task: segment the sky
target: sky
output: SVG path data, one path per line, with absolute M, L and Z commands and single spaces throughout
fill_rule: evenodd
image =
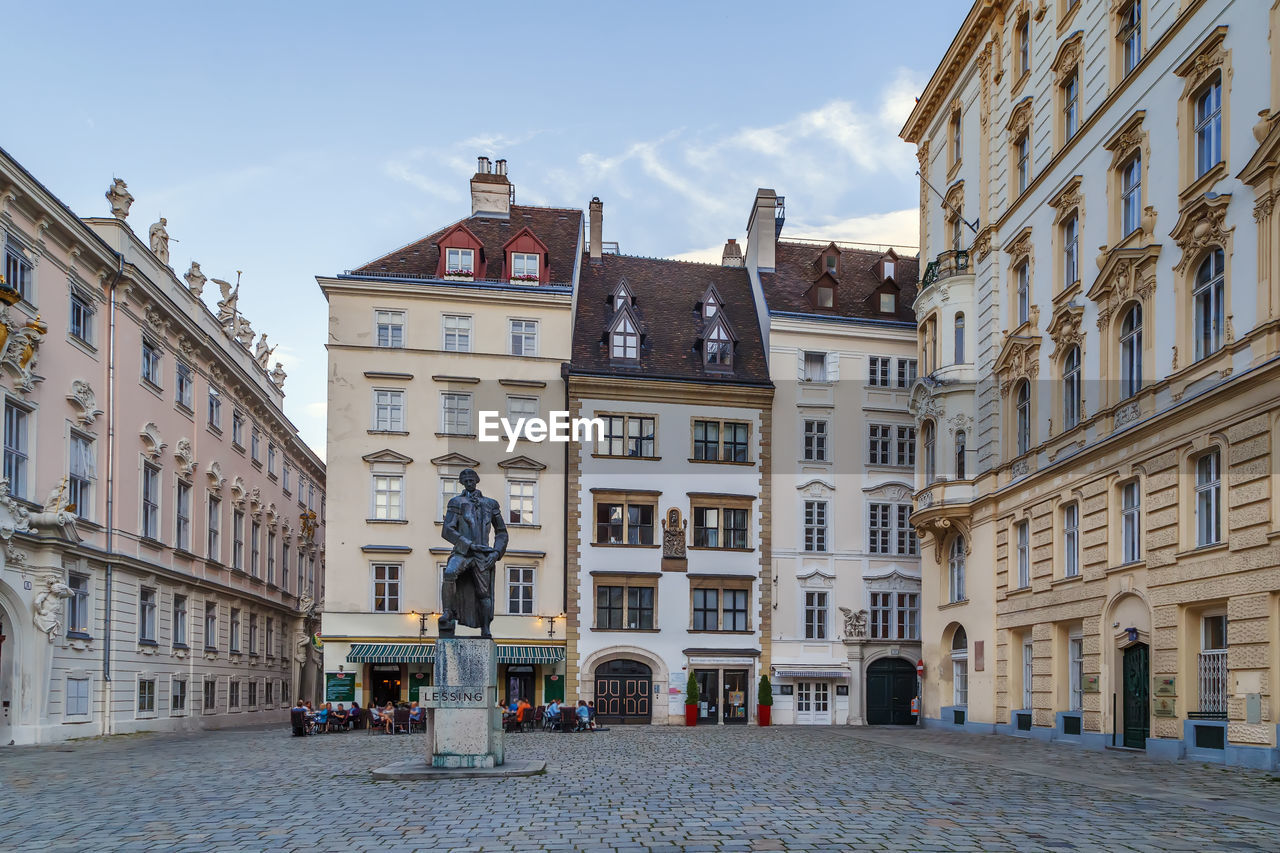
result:
M 592 195 L 604 201 L 604 237 L 629 254 L 717 261 L 726 237 L 742 240 L 757 187 L 770 187 L 786 197 L 786 236 L 916 245 L 918 191 L 914 150 L 896 134 L 969 9 L 967 0 L 805 2 L 341 3 L 317 3 L 28 3 L 7 8 L 5 56 L 10 110 L 0 144 L 81 217 L 109 215 L 105 192 L 113 176 L 123 178 L 136 199 L 128 222 L 141 236 L 163 214 L 171 237 L 171 264 L 180 275 L 196 259 L 210 278 L 242 279 L 240 307 L 258 331 L 266 331 L 287 371 L 285 411 L 317 454 L 325 455 L 327 304 L 314 279 L 351 269 L 469 214 L 469 181 L 479 155 L 506 159 L 518 203 L 585 209 Z

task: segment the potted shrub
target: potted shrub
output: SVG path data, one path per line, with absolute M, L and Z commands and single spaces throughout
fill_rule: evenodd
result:
M 700 696 L 698 684 L 694 673 L 690 672 L 688 678 L 686 695 L 685 716 L 687 726 L 696 726 L 699 713 L 699 708 Z
M 758 690 L 758 724 L 763 727 L 769 726 L 771 722 L 771 707 L 773 703 L 771 684 L 767 674 L 761 674 Z

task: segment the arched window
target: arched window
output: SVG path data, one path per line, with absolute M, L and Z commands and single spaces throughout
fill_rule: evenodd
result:
M 1031 446 L 1031 394 L 1029 381 L 1023 380 L 1018 384 L 1016 392 L 1016 444 L 1018 456 L 1027 453 Z
M 1067 352 L 1063 362 L 1064 424 L 1064 429 L 1071 429 L 1079 423 L 1081 408 L 1081 360 L 1079 346 L 1072 346 Z
M 958 312 L 955 316 L 954 325 L 954 364 L 962 364 L 965 362 L 965 317 L 962 312 Z
M 954 602 L 966 600 L 965 585 L 965 539 L 961 536 L 957 536 L 952 542 L 949 559 L 949 601 Z
M 923 426 L 923 437 L 924 451 L 923 455 L 925 483 L 929 484 L 934 482 L 936 478 L 936 437 L 934 424 L 930 421 L 926 421 Z
M 1122 323 L 1120 340 L 1121 350 L 1121 397 L 1126 398 L 1136 395 L 1142 386 L 1142 351 L 1143 347 L 1142 314 L 1141 307 L 1134 303 L 1125 315 Z
M 1197 272 L 1193 294 L 1194 316 L 1195 359 L 1199 360 L 1213 354 L 1223 346 L 1225 273 L 1223 251 L 1219 248 L 1210 253 L 1201 264 Z
M 955 435 L 955 479 L 962 480 L 966 478 L 965 464 L 966 442 L 966 433 L 962 430 L 958 430 Z
M 951 657 L 953 668 L 953 704 L 957 706 L 967 706 L 967 668 L 968 658 L 967 635 L 963 627 L 958 627 L 951 643 Z

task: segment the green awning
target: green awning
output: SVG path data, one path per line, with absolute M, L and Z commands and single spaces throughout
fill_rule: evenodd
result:
M 499 645 L 497 649 L 497 662 L 501 664 L 551 664 L 565 660 L 565 651 L 564 647 L 519 645 Z
M 373 644 L 355 643 L 347 654 L 346 660 L 351 663 L 431 663 L 434 658 L 434 644 L 405 643 Z

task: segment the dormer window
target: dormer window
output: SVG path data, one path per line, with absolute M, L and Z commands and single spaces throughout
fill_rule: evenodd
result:
M 638 360 L 639 340 L 639 335 L 635 326 L 630 317 L 624 313 L 614 327 L 610 335 L 610 346 L 611 358 L 616 359 Z
M 833 274 L 837 273 L 837 257 L 833 256 L 827 256 L 825 259 L 825 270 Z
M 879 296 L 879 309 L 881 313 L 891 314 L 896 312 L 896 294 L 889 292 L 882 292 Z
M 719 295 L 714 285 L 709 285 L 704 295 L 702 302 L 702 314 L 704 319 L 709 320 L 719 315 L 723 307 L 723 301 Z
M 614 311 L 620 310 L 625 306 L 634 304 L 634 297 L 625 279 L 621 279 L 608 298 L 608 303 Z
M 704 357 L 705 363 L 708 367 L 727 368 L 732 367 L 732 352 L 733 346 L 731 338 L 723 323 L 717 322 L 711 329 L 707 336 L 704 346 Z
M 539 279 L 539 255 L 531 253 L 512 252 L 511 257 L 511 281 L 516 282 L 536 283 Z
M 815 287 L 815 299 L 816 307 L 821 308 L 834 308 L 834 288 L 827 284 L 820 284 Z
M 893 280 L 895 276 L 896 261 L 887 259 L 883 263 L 882 280 Z
M 474 249 L 448 248 L 446 252 L 446 264 L 445 269 L 446 275 L 473 275 L 474 269 Z

